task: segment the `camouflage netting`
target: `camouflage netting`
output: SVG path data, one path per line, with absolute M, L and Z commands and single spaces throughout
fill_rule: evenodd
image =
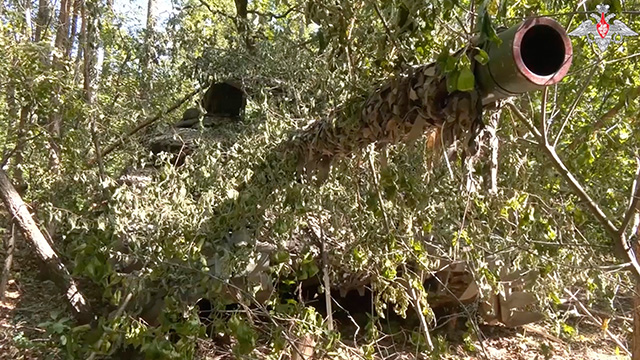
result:
M 374 143 L 379 147 L 413 141 L 427 134 L 428 147 L 437 151 L 455 144 L 460 138 L 468 145 L 482 126 L 479 94 L 475 91 L 447 93 L 446 79 L 435 63 L 414 68 L 409 74 L 392 79 L 363 102 L 353 101 L 337 110 L 325 119 L 313 123 L 301 131 L 294 131 L 292 136 L 263 155 L 264 160 L 251 168 L 242 182 L 231 191 L 237 194 L 212 209 L 216 224 L 226 224 L 224 228 L 205 226 L 197 231 L 232 239 L 241 234 L 245 245 L 253 239 L 264 244 L 273 243 L 269 236 L 279 223 L 279 216 L 268 200 L 273 194 L 290 189 L 295 169 L 291 167 L 297 159 L 299 171 L 317 175 L 319 180 L 326 180 L 333 160 L 337 158 L 345 158 L 362 150 Z M 330 215 L 313 214 L 305 218 L 306 225 L 301 224 L 291 235 L 291 241 L 264 247 L 272 254 L 279 249 L 291 254 L 293 263 L 299 263 L 307 252 L 317 259 L 321 258 L 319 242 L 328 242 L 333 254 L 353 252 L 355 246 L 344 238 L 332 240 L 333 234 L 327 229 L 322 236 L 318 226 L 310 223 L 330 221 Z M 191 129 L 172 129 L 170 134 L 153 137 L 149 146 L 155 154 L 160 143 L 165 151 L 180 154 L 191 154 L 201 144 L 213 143 L 230 145 L 229 140 L 214 131 L 199 131 Z M 342 296 L 352 290 L 363 291 L 363 287 L 371 283 L 372 269 L 366 268 L 355 271 L 347 266 L 340 257 L 331 256 L 327 265 L 332 269 L 332 284 Z M 203 251 L 209 254 L 208 266 L 219 267 L 222 261 L 216 254 L 218 241 L 211 249 L 206 242 Z M 452 292 L 459 296 L 467 289 L 471 280 L 465 270 L 457 270 L 467 280 Z M 449 303 L 453 300 L 442 288 L 437 287 L 442 303 Z M 265 263 L 256 270 L 255 265 L 249 264 L 248 277 L 256 277 L 256 271 L 264 271 Z M 260 279 L 257 285 L 264 291 L 269 291 L 273 286 Z M 215 277 L 226 278 L 230 274 L 215 273 Z M 248 276 L 242 270 L 238 277 Z M 231 247 L 239 241 L 230 241 Z M 434 267 L 444 267 L 444 263 Z M 263 293 L 259 298 L 266 299 Z
M 340 113 L 321 121 L 315 122 L 294 137 L 292 146 L 298 148 L 301 155 L 298 166 L 299 170 L 303 168 L 312 173 L 317 171 L 319 179 L 326 179 L 333 159 L 337 157 L 343 157 L 355 151 L 365 149 L 369 144 L 376 143 L 379 147 L 418 139 L 425 134 L 429 135 L 431 148 L 448 147 L 468 133 L 467 146 L 482 127 L 481 116 L 481 100 L 477 91 L 448 93 L 444 76 L 436 63 L 415 68 L 409 75 L 394 78 L 369 97 L 363 105 L 357 103 L 342 109 Z

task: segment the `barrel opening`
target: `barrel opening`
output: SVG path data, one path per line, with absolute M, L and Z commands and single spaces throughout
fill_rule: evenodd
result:
M 565 59 L 565 46 L 562 35 L 555 29 L 550 26 L 544 25 L 535 25 L 528 29 L 524 35 L 520 47 L 522 61 L 529 71 L 539 76 L 548 76 L 560 70 Z

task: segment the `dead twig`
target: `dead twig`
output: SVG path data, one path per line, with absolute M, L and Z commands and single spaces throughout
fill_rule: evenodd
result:
M 102 159 L 124 143 L 124 141 L 141 130 L 153 124 L 158 120 L 172 112 L 178 108 L 202 90 L 199 88 L 186 95 L 175 103 L 169 108 L 158 113 L 154 116 L 148 118 L 141 122 L 135 127 L 129 131 L 123 136 L 110 145 L 103 149 L 102 154 Z M 99 159 L 95 158 L 88 162 L 89 165 L 93 165 Z
M 124 310 L 132 298 L 133 297 L 133 293 L 129 292 L 115 313 L 111 318 L 112 320 L 117 318 L 121 316 L 124 311 Z M 93 360 L 96 356 L 98 351 L 94 350 L 87 359 L 88 360 Z M 103 340 L 102 336 L 97 342 L 95 346 L 98 349 L 102 346 Z
M 603 323 L 597 318 L 578 300 L 576 296 L 567 289 L 565 289 L 565 293 L 566 293 L 575 301 L 578 308 L 581 311 L 591 319 L 599 326 L 604 329 L 606 333 L 618 346 L 621 349 L 628 355 L 631 356 L 631 353 L 619 339 L 613 334 L 611 332 L 608 328 L 603 327 Z
M 640 198 L 638 194 L 640 191 L 640 158 L 636 158 L 637 167 L 634 180 L 631 187 L 631 193 L 628 207 L 626 211 L 621 225 L 619 231 L 619 236 L 623 236 L 637 209 Z
M 541 110 L 540 129 L 545 145 L 548 144 L 547 129 L 547 116 L 546 109 L 548 93 L 548 87 L 544 87 L 543 92 L 541 106 Z
M 559 131 L 553 144 L 554 149 L 555 148 L 561 136 L 564 129 L 571 117 L 583 95 L 590 83 L 595 74 L 598 67 L 594 66 L 588 76 L 579 92 L 574 101 Z
M 320 243 L 322 256 L 323 270 L 323 283 L 325 295 L 326 308 L 327 314 L 328 330 L 333 332 L 333 319 L 332 304 L 331 289 L 329 273 L 329 263 L 327 249 L 325 245 L 324 237 L 324 233 L 322 225 L 320 225 Z
M 633 250 L 629 245 L 627 239 L 624 235 L 624 231 L 620 231 L 612 222 L 599 206 L 587 193 L 580 183 L 564 164 L 557 154 L 554 147 L 549 144 L 545 144 L 542 134 L 539 131 L 519 110 L 514 104 L 508 103 L 509 108 L 514 115 L 525 125 L 539 142 L 539 147 L 544 151 L 554 167 L 571 187 L 576 195 L 583 201 L 592 214 L 600 223 L 613 241 L 620 255 L 632 266 L 634 276 L 640 281 L 640 265 Z
M 432 350 L 434 346 L 431 338 L 429 330 L 428 325 L 424 316 L 422 307 L 421 302 L 421 297 L 413 286 L 410 283 L 406 285 L 406 289 L 409 295 L 409 299 L 413 305 L 415 311 L 420 322 L 420 325 L 424 336 L 427 343 L 428 350 Z

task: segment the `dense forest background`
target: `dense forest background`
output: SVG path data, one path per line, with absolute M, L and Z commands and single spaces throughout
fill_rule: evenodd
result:
M 153 359 L 487 358 L 515 359 L 598 358 L 594 353 L 640 358 L 640 342 L 632 339 L 640 326 L 635 291 L 640 274 L 634 251 L 639 223 L 636 192 L 640 176 L 638 114 L 640 37 L 626 37 L 603 52 L 583 37 L 572 37 L 573 57 L 570 71 L 560 83 L 483 108 L 483 127 L 469 151 L 468 126 L 448 138 L 442 124 L 417 128 L 406 139 L 402 122 L 385 122 L 378 132 L 361 128 L 364 103 L 384 84 L 402 78 L 422 65 L 435 63 L 448 93 L 475 94 L 474 65 L 492 60 L 483 52 L 459 52 L 497 41 L 495 34 L 532 16 L 550 16 L 571 32 L 603 3 L 628 27 L 640 32 L 640 4 L 634 1 L 430 0 L 172 0 L 172 11 L 159 20 L 154 0 L 148 0 L 146 23 L 132 28 L 130 14 L 118 14 L 112 0 L 1 0 L 0 7 L 0 175 L 2 252 L 0 358 Z M 238 117 L 200 118 L 192 127 L 176 127 L 188 108 L 200 109 L 210 84 L 229 81 L 242 90 L 247 105 Z M 494 341 L 500 331 L 528 349 Z M 394 93 L 385 99 L 391 112 L 404 98 Z M 386 111 L 376 106 L 371 119 Z M 537 343 L 525 341 L 526 336 L 539 336 Z

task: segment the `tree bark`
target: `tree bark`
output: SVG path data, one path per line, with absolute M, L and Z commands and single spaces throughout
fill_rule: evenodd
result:
M 640 360 L 640 280 L 636 279 L 635 291 L 633 295 L 633 323 L 632 346 L 631 352 L 632 354 L 632 360 Z M 640 216 L 634 208 L 634 223 L 632 228 L 631 235 L 635 240 L 635 253 L 637 257 L 640 252 L 640 241 L 638 240 L 640 221 Z M 631 196 L 638 196 L 638 194 L 634 192 Z
M 143 76 L 141 89 L 142 93 L 142 98 L 148 99 L 148 93 L 153 89 L 152 78 L 153 73 L 151 63 L 151 59 L 153 55 L 153 46 L 155 26 L 155 0 L 148 0 L 145 35 L 144 42 L 144 52 L 142 55 L 142 76 Z
M 16 84 L 12 82 L 7 85 L 7 102 L 9 118 L 14 119 L 19 118 L 16 136 L 16 143 L 13 152 L 14 161 L 9 161 L 9 158 L 5 159 L 8 163 L 15 163 L 13 175 L 16 180 L 19 189 L 26 188 L 22 168 L 23 157 L 22 150 L 24 146 L 25 140 L 26 127 L 29 119 L 30 111 L 30 106 L 26 105 L 20 106 L 20 105 L 16 96 Z
M 20 119 L 18 124 L 17 135 L 17 141 L 15 149 L 15 166 L 14 175 L 18 185 L 21 189 L 26 187 L 26 182 L 24 179 L 24 174 L 22 170 L 23 164 L 23 150 L 25 143 L 26 128 L 29 120 L 30 112 L 30 106 L 26 105 L 21 108 L 20 115 Z
M 94 73 L 96 40 L 96 31 L 94 21 L 94 3 L 90 0 L 85 2 L 82 11 L 82 27 L 84 42 L 84 55 L 83 78 L 83 86 L 85 101 L 90 104 L 93 103 L 94 93 L 92 86 L 94 77 Z
M 86 43 L 84 57 L 84 70 L 83 74 L 84 82 L 84 95 L 86 104 L 92 106 L 95 99 L 95 93 L 92 85 L 95 77 L 95 68 L 94 63 L 96 58 L 95 53 L 96 53 L 97 33 L 95 23 L 95 19 L 97 15 L 94 1 L 88 0 L 85 4 L 86 9 L 83 15 L 83 24 L 87 25 L 83 27 L 85 31 L 84 36 Z M 96 153 L 95 157 L 98 163 L 100 179 L 103 181 L 105 178 L 105 171 L 102 159 L 100 142 L 98 135 L 98 128 L 96 119 L 91 110 L 88 115 L 90 117 L 92 142 Z
M 84 295 L 80 292 L 76 283 L 63 263 L 39 229 L 28 210 L 27 206 L 23 201 L 11 183 L 5 172 L 0 169 L 0 196 L 6 208 L 12 216 L 15 223 L 20 229 L 24 237 L 30 244 L 35 251 L 39 258 L 43 261 L 53 280 L 58 287 L 64 290 L 65 295 L 68 300 L 75 318 L 81 323 L 87 323 L 91 321 L 93 316 L 91 309 Z
M 78 20 L 82 6 L 85 6 L 81 0 L 75 0 L 73 4 L 73 14 L 69 34 L 69 45 L 66 50 L 65 56 L 70 59 L 71 57 L 71 53 L 77 33 L 77 26 Z M 79 42 L 78 45 L 79 48 Z
M 4 301 L 6 288 L 7 287 L 11 271 L 15 246 L 15 236 L 16 238 L 15 229 L 15 225 L 11 224 L 11 231 L 8 237 L 6 244 L 6 252 L 7 254 L 5 260 L 1 279 L 0 280 L 0 301 Z
M 27 0 L 24 5 L 25 21 L 25 34 L 29 41 L 32 41 L 32 31 L 31 10 L 31 1 Z
M 636 281 L 635 292 L 633 298 L 633 319 L 634 317 L 633 326 L 632 349 L 632 360 L 640 360 L 640 281 Z M 636 240 L 635 249 L 635 254 L 640 254 L 640 241 Z
M 48 3 L 48 0 L 38 0 L 38 12 L 36 20 L 35 35 L 34 39 L 36 43 L 37 42 L 41 41 L 43 37 L 46 37 L 46 33 L 47 27 L 49 23 L 50 11 Z
M 62 124 L 61 103 L 57 94 L 53 94 L 52 101 L 54 105 L 54 110 L 51 115 L 48 128 L 49 134 L 49 165 L 51 170 L 56 174 L 60 172 L 61 158 L 61 153 L 60 142 L 62 131 Z M 57 25 L 57 30 L 54 45 L 62 54 L 66 54 L 69 41 L 68 39 L 69 29 L 69 15 L 71 8 L 71 0 L 61 0 Z M 54 54 L 53 59 L 53 67 L 59 69 L 62 67 L 62 59 Z
M 255 48 L 252 40 L 250 36 L 248 24 L 248 0 L 235 0 L 236 10 L 236 15 L 235 24 L 239 35 L 244 38 L 245 44 L 249 51 L 253 51 Z
M 61 0 L 60 5 L 57 32 L 55 42 L 55 47 L 61 50 L 63 54 L 66 54 L 66 50 L 69 45 L 69 37 L 70 15 L 72 0 Z

